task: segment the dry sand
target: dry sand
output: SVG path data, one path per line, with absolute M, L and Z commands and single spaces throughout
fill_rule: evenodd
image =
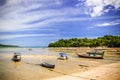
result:
M 120 76 L 119 78 L 120 72 L 120 61 L 119 48 L 115 49 L 108 49 L 105 55 L 105 59 L 96 59 L 78 58 L 75 53 L 76 52 L 85 52 L 90 49 L 88 48 L 61 48 L 51 48 L 47 49 L 44 49 L 45 52 L 49 51 L 48 52 L 47 54 L 38 54 L 40 53 L 32 54 L 22 54 L 22 61 L 20 62 L 14 62 L 11 60 L 13 53 L 0 53 L 0 80 L 91 80 L 89 79 L 98 80 L 120 80 Z M 50 69 L 42 67 L 38 64 L 40 64 L 40 60 L 53 64 L 55 64 L 55 69 Z M 69 58 L 68 60 L 58 60 L 58 53 L 63 51 L 66 52 L 68 54 Z M 42 50 L 40 49 L 38 48 L 38 50 Z M 34 52 L 34 49 L 33 50 Z

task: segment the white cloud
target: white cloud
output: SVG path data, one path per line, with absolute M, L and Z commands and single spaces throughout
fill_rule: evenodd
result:
M 1 10 L 0 15 L 1 15 L 0 22 L 0 32 L 15 31 L 27 30 L 33 28 L 40 27 L 44 27 L 50 25 L 50 24 L 55 22 L 58 21 L 58 22 L 62 20 L 64 16 L 68 16 L 73 15 L 80 14 L 80 13 L 79 9 L 68 8 L 60 9 L 61 10 L 57 9 L 49 9 L 44 7 L 46 7 L 60 5 L 63 3 L 59 1 L 61 0 L 48 1 L 50 0 L 34 0 L 36 1 L 30 0 L 21 0 L 17 1 L 11 0 L 7 0 L 7 2 L 4 6 L 0 7 L 0 12 Z M 34 22 L 37 21 L 39 21 L 33 24 L 28 24 L 26 23 Z M 65 19 L 63 20 L 67 20 L 69 19 Z M 31 11 L 33 10 L 35 10 L 35 11 Z M 39 9 L 37 10 L 34 9 Z M 49 5 L 48 3 L 49 1 Z M 40 3 L 37 3 L 38 2 Z
M 120 24 L 120 20 L 118 20 L 110 22 L 106 23 L 98 24 L 95 26 L 100 26 L 100 27 L 104 26 L 108 26 L 119 25 Z
M 101 7 L 97 6 L 99 7 L 94 7 L 93 12 L 91 14 L 92 17 L 99 16 L 102 14 L 103 7 Z
M 120 25 L 120 20 L 116 20 L 116 21 L 107 22 L 94 25 L 93 27 L 88 27 L 90 30 L 90 28 L 103 27 L 107 27 L 116 25 Z
M 0 40 L 9 39 L 17 38 L 22 37 L 37 37 L 37 36 L 39 37 L 43 36 L 41 37 L 51 36 L 55 37 L 57 35 L 53 34 L 21 34 L 11 35 L 7 34 L 9 35 L 0 35 Z
M 62 3 L 61 0 L 52 0 L 54 1 L 48 0 L 7 0 L 7 3 L 4 5 L 0 7 L 0 32 L 18 31 L 21 31 L 39 27 L 39 28 L 43 28 L 44 27 L 49 26 L 53 23 L 64 21 L 77 21 L 86 20 L 90 20 L 90 18 L 71 18 L 71 16 L 83 14 L 82 10 L 81 10 L 77 8 L 69 8 L 55 9 L 49 9 L 50 6 L 54 7 L 58 5 L 58 6 L 63 4 Z M 90 9 L 94 11 L 89 14 L 93 17 L 98 16 L 99 16 L 103 14 L 103 12 L 109 12 L 106 10 L 107 11 L 103 10 L 103 8 L 104 6 L 109 4 L 116 5 L 116 10 L 119 5 L 119 0 L 118 3 L 114 2 L 115 0 L 110 1 L 108 0 L 104 1 L 100 0 L 87 0 L 86 2 L 86 6 L 90 7 Z M 33 22 L 35 24 L 28 24 L 26 23 L 31 23 Z
M 93 17 L 100 16 L 103 14 L 104 14 L 105 11 L 106 13 L 106 9 L 104 9 L 105 6 L 110 5 L 115 7 L 115 10 L 118 10 L 120 7 L 120 0 L 86 0 L 85 4 L 89 9 L 90 11 L 87 12 Z M 109 10 L 111 9 L 107 9 L 107 13 Z
M 98 26 L 110 26 L 111 24 L 112 23 L 103 23 L 101 24 L 96 25 Z M 116 24 L 114 24 L 114 25 L 115 25 Z M 113 24 L 112 24 L 112 25 L 113 25 Z

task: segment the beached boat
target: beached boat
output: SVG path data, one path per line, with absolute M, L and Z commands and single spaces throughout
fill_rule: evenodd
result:
M 50 64 L 45 62 L 41 62 L 40 65 L 40 66 L 48 68 L 50 68 L 54 69 L 55 67 L 55 65 L 54 64 Z
M 88 58 L 101 59 L 103 59 L 104 55 L 104 51 L 98 50 L 90 50 L 92 51 L 88 51 L 87 54 L 85 54 L 77 53 L 77 54 L 79 57 Z
M 12 60 L 16 62 L 21 61 L 21 54 L 19 53 L 14 53 L 13 58 L 12 56 Z
M 103 59 L 103 57 L 99 55 L 97 56 L 87 54 L 77 53 L 77 54 L 79 57 L 88 58 L 101 59 Z
M 63 60 L 67 60 L 68 59 L 67 54 L 66 54 L 63 52 L 59 53 L 60 57 L 57 59 Z
M 87 54 L 93 54 L 104 55 L 104 52 L 106 51 L 95 49 L 93 50 L 87 51 Z

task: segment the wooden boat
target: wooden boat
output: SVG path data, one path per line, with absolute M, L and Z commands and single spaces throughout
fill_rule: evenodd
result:
M 89 54 L 85 54 L 77 53 L 77 54 L 79 57 L 88 58 L 101 59 L 103 59 L 103 56 L 99 55 L 97 55 L 95 56 L 90 54 L 89 56 Z
M 91 50 L 86 53 L 89 54 L 95 54 L 100 55 L 104 55 L 104 51 L 100 50 L 99 50 L 93 49 L 95 50 Z
M 42 62 L 40 65 L 40 66 L 48 68 L 50 68 L 54 69 L 55 67 L 55 65 L 54 64 L 50 64 L 45 62 Z
M 67 54 L 66 54 L 63 52 L 59 53 L 60 57 L 57 59 L 63 60 L 67 60 L 68 59 Z
M 14 53 L 12 60 L 16 62 L 22 61 L 21 60 L 21 54 L 19 53 Z

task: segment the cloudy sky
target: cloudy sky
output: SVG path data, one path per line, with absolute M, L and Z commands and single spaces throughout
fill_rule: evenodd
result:
M 120 0 L 0 0 L 0 43 L 5 44 L 15 45 L 24 46 L 46 46 L 51 42 L 57 41 L 58 39 L 81 38 L 87 37 L 88 38 L 93 38 L 100 37 L 106 35 L 115 35 L 120 36 Z

